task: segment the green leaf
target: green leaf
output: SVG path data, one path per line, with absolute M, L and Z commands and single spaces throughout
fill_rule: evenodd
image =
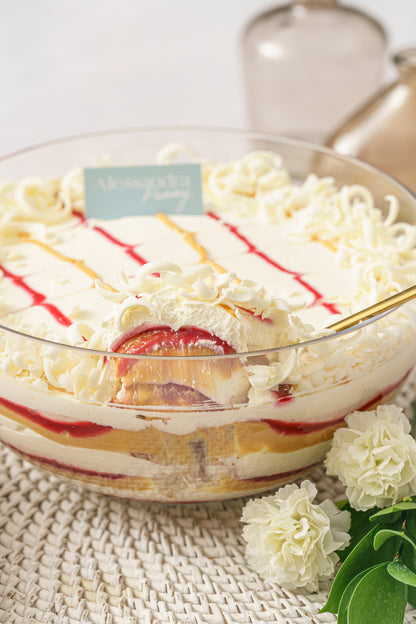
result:
M 406 532 L 416 540 L 416 513 L 415 513 L 410 512 L 406 514 L 406 523 L 405 521 Z
M 405 610 L 407 602 L 407 586 L 393 578 L 387 570 L 389 563 L 385 562 L 372 568 L 360 579 L 355 588 L 350 599 L 347 610 L 347 624 L 403 624 Z
M 383 546 L 384 543 L 392 537 L 396 537 L 401 540 L 404 540 L 411 544 L 416 552 L 416 545 L 412 539 L 403 531 L 398 531 L 391 529 L 381 529 L 375 534 L 373 544 L 376 551 Z
M 412 426 L 411 433 L 413 437 L 416 437 L 416 401 L 413 401 L 411 404 L 413 416 L 413 422 Z
M 398 513 L 408 510 L 416 509 L 416 502 L 412 501 L 403 501 L 382 509 L 375 513 L 370 516 L 370 520 L 374 522 L 380 521 L 387 522 L 387 516 L 394 515 L 392 516 L 397 516 Z
M 368 522 L 369 518 L 373 513 L 373 509 L 364 512 L 353 509 L 347 501 L 341 501 L 345 504 L 341 507 L 338 505 L 340 509 L 349 511 L 351 516 L 351 526 L 349 531 L 351 538 L 350 542 L 346 548 L 337 552 L 341 562 L 344 561 L 356 545 L 372 527 Z
M 347 499 L 344 499 L 340 501 L 336 501 L 335 504 L 340 510 L 348 509 L 349 511 L 350 507 L 349 503 Z
M 365 535 L 350 553 L 340 568 L 332 585 L 330 593 L 327 602 L 321 610 L 321 612 L 326 612 L 337 613 L 342 595 L 347 585 L 357 574 L 370 567 L 383 562 L 391 561 L 396 554 L 398 541 L 396 536 L 388 540 L 376 552 L 373 547 L 373 541 L 375 536 L 380 530 L 380 526 L 375 526 Z
M 406 542 L 403 546 L 403 550 L 401 556 L 402 561 L 405 563 L 410 570 L 416 573 L 416 553 L 414 549 Z M 416 588 L 409 586 L 408 591 L 408 600 L 412 606 L 416 608 Z
M 379 513 L 375 514 L 369 517 L 370 522 L 375 523 L 392 524 L 398 522 L 402 517 L 402 512 L 397 510 L 395 511 L 388 511 L 390 512 L 385 514 Z
M 368 570 L 364 570 L 353 578 L 347 585 L 341 597 L 338 613 L 337 624 L 348 624 L 348 617 L 347 612 L 350 600 L 357 584 L 365 574 L 367 574 Z
M 409 569 L 407 565 L 399 560 L 395 560 L 387 564 L 387 570 L 390 575 L 397 580 L 401 582 L 411 586 L 416 587 L 416 573 Z

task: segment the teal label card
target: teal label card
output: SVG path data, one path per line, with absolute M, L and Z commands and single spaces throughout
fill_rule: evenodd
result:
M 189 214 L 202 214 L 201 167 L 198 163 L 190 164 L 153 165 L 118 167 L 84 168 L 85 192 L 85 217 L 90 218 L 111 219 L 139 214 L 153 215 L 159 212 Z

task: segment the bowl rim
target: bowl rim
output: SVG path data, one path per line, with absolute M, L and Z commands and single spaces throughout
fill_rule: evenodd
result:
M 169 355 L 133 354 L 101 350 L 58 342 L 25 333 L 0 324 L 0 332 L 13 335 L 21 339 L 25 339 L 45 345 L 46 347 L 63 349 L 77 352 L 83 356 L 94 355 L 108 358 L 124 358 L 132 360 L 167 360 L 171 361 L 176 360 L 225 360 L 241 358 L 249 358 L 259 356 L 264 356 L 291 350 L 314 346 L 324 342 L 328 342 L 333 340 L 361 330 L 394 312 L 399 308 L 412 302 L 408 301 L 386 311 L 384 311 L 370 318 L 355 325 L 336 332 L 330 333 L 297 343 L 292 343 L 271 348 L 252 351 L 223 354 L 178 356 L 180 355 Z M 325 331 L 324 327 L 321 331 Z
M 382 177 L 400 190 L 416 208 L 416 194 L 400 181 L 376 167 L 349 155 L 341 154 L 330 148 L 321 145 L 271 132 L 260 131 L 255 129 L 220 126 L 182 125 L 156 125 L 154 126 L 135 126 L 112 128 L 70 135 L 34 144 L 18 150 L 0 156 L 0 164 L 37 151 L 89 139 L 110 137 L 114 135 L 165 133 L 170 132 L 211 134 L 215 133 L 219 134 L 251 137 L 324 154 L 344 163 L 349 163 L 361 169 Z M 389 310 L 378 314 L 349 328 L 300 342 L 259 350 L 227 354 L 180 356 L 172 355 L 166 356 L 145 354 L 141 355 L 129 354 L 93 349 L 81 346 L 62 343 L 33 335 L 0 324 L 0 331 L 24 339 L 43 344 L 48 347 L 71 350 L 84 356 L 93 355 L 141 360 L 145 359 L 170 360 L 219 360 L 271 355 L 275 353 L 317 345 L 360 330 L 376 322 L 381 318 L 390 314 L 407 303 L 402 303 Z M 325 327 L 315 331 L 325 331 Z

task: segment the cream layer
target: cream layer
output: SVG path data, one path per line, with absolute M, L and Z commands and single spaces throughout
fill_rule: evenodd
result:
M 45 437 L 15 423 L 9 419 L 5 418 L 0 414 L 0 439 L 5 443 L 17 449 L 23 453 L 70 467 L 75 467 L 82 470 L 103 473 L 110 475 L 142 476 L 151 477 L 159 475 L 162 471 L 167 473 L 175 471 L 175 466 L 166 467 L 144 459 L 131 456 L 131 454 L 86 448 L 67 446 L 50 440 Z
M 330 440 L 287 453 L 267 452 L 260 452 L 248 454 L 243 457 L 232 460 L 227 460 L 227 464 L 234 470 L 237 477 L 241 479 L 261 478 L 282 473 L 287 473 L 301 469 L 319 462 L 325 455 L 330 447 Z
M 192 409 L 186 410 L 168 407 L 155 410 L 141 406 L 136 407 L 105 404 L 82 400 L 62 391 L 47 389 L 43 390 L 10 378 L 7 374 L 0 373 L 0 397 L 37 411 L 46 418 L 70 423 L 84 421 L 91 422 L 98 425 L 116 427 L 123 430 L 140 431 L 150 424 L 156 429 L 179 435 L 189 433 L 201 427 L 214 428 L 237 422 L 258 421 L 267 419 L 290 423 L 323 423 L 337 420 L 349 412 L 360 408 L 370 402 L 381 399 L 384 393 L 388 393 L 402 382 L 412 367 L 416 355 L 414 346 L 412 342 L 403 350 L 371 372 L 359 371 L 355 378 L 328 388 L 315 388 L 313 392 L 294 397 L 290 400 L 277 401 L 272 394 L 268 401 L 259 402 L 255 401 L 229 409 Z
M 20 451 L 33 457 L 65 467 L 111 476 L 129 476 L 162 479 L 168 475 L 173 475 L 184 471 L 197 474 L 200 469 L 198 461 L 186 464 L 181 463 L 161 464 L 127 453 L 63 445 L 55 442 L 7 419 L 0 415 L 0 439 L 5 443 Z M 204 480 L 214 480 L 227 476 L 238 479 L 260 478 L 300 470 L 319 461 L 329 447 L 329 442 L 324 442 L 306 448 L 284 453 L 268 452 L 252 453 L 240 458 L 236 455 L 225 459 L 215 464 L 209 463 L 204 467 Z

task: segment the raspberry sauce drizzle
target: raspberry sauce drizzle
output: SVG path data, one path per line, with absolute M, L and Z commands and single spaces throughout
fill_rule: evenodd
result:
M 284 472 L 248 478 L 239 478 L 240 481 L 257 483 L 255 482 L 273 482 L 274 480 L 286 478 L 294 476 L 300 473 L 310 472 L 313 468 L 318 466 L 321 462 L 321 460 L 311 464 Z
M 305 280 L 303 276 L 299 273 L 286 268 L 271 258 L 264 252 L 260 250 L 245 236 L 239 231 L 237 226 L 228 223 L 212 212 L 206 212 L 207 216 L 219 222 L 243 243 L 247 246 L 247 252 L 257 256 L 278 270 L 293 277 L 294 280 L 312 294 L 314 298 L 313 305 L 320 305 L 324 307 L 332 314 L 339 314 L 338 309 L 333 304 L 323 301 L 323 295 Z
M 124 249 L 125 253 L 139 264 L 143 265 L 147 263 L 147 260 L 138 254 L 134 249 L 135 245 L 128 244 L 123 242 L 108 232 L 103 228 L 94 224 L 91 229 L 93 229 L 113 244 L 120 247 Z M 85 224 L 87 221 L 83 214 L 76 211 L 73 211 L 74 216 L 78 217 L 81 223 Z
M 326 428 L 339 425 L 344 419 L 348 412 L 327 421 L 311 422 L 283 421 L 276 419 L 263 419 L 262 422 L 266 423 L 273 430 L 284 435 L 301 435 L 319 431 Z M 408 377 L 412 369 L 410 369 L 398 382 L 385 388 L 373 396 L 360 406 L 352 407 L 351 412 L 356 410 L 363 411 L 374 409 L 379 404 L 386 401 L 387 397 L 397 392 L 400 387 Z M 296 398 L 289 394 L 285 396 L 280 395 L 275 391 L 276 401 L 276 407 L 280 401 L 292 400 Z
M 10 401 L 4 398 L 0 398 L 0 405 L 26 419 L 55 433 L 60 434 L 64 433 L 68 434 L 72 437 L 83 438 L 95 437 L 103 434 L 113 429 L 113 427 L 105 425 L 101 425 L 86 421 L 68 422 L 56 420 L 52 420 L 43 416 L 36 410 L 25 407 Z
M 3 444 L 12 450 L 24 457 L 35 462 L 39 462 L 43 464 L 60 470 L 64 470 L 71 473 L 84 475 L 88 476 L 105 478 L 109 480 L 115 480 L 129 478 L 129 475 L 121 474 L 116 474 L 104 472 L 99 472 L 94 470 L 79 468 L 73 465 L 60 462 L 57 460 L 48 458 L 23 451 L 10 443 L 2 441 Z
M 46 296 L 30 287 L 25 281 L 24 277 L 16 275 L 5 268 L 4 266 L 0 265 L 0 270 L 4 276 L 11 280 L 15 285 L 19 287 L 31 296 L 32 300 L 32 306 L 40 306 L 47 310 L 53 317 L 58 322 L 62 325 L 69 327 L 73 322 L 61 311 L 54 305 L 46 301 Z
M 188 346 L 195 346 L 200 342 L 203 344 L 210 345 L 213 350 L 218 349 L 218 354 L 222 355 L 235 353 L 234 349 L 225 341 L 205 330 L 191 326 L 184 326 L 175 331 L 168 326 L 150 327 L 146 326 L 140 327 L 133 333 L 129 332 L 129 337 L 121 343 L 117 340 L 117 351 L 123 353 L 135 355 L 144 355 L 150 353 L 156 354 L 160 350 L 162 354 L 164 349 L 174 348 L 180 351 Z M 117 370 L 117 376 L 123 376 L 136 361 L 125 358 L 120 361 Z

